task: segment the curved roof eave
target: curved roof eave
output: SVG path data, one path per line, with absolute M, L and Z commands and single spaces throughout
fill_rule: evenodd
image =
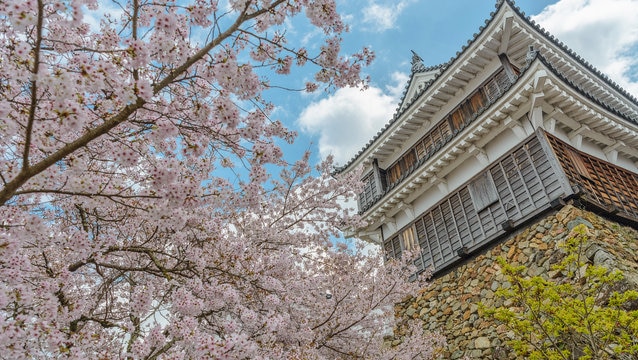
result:
M 504 2 L 508 3 L 514 12 L 518 14 L 521 19 L 534 29 L 548 41 L 556 46 L 566 54 L 620 94 L 625 97 L 627 101 L 638 107 L 638 99 L 632 94 L 627 91 L 614 81 L 583 58 L 557 38 L 526 15 L 524 11 L 517 7 L 514 0 L 498 0 L 498 2 Z
M 630 115 L 620 111 L 615 107 L 603 101 L 582 88 L 564 74 L 540 54 L 536 54 L 535 60 L 536 58 L 555 76 L 584 97 L 611 113 L 634 125 L 638 125 L 638 122 L 630 116 Z

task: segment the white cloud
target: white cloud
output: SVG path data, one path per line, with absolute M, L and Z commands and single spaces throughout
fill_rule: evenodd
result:
M 636 82 L 636 74 L 630 74 L 638 64 L 638 57 L 636 53 L 638 48 L 638 1 L 632 0 L 563 0 L 549 6 L 532 18 L 569 47 L 634 95 L 638 95 L 638 82 Z
M 83 8 L 84 14 L 83 21 L 87 23 L 93 32 L 100 32 L 100 23 L 105 17 L 108 14 L 112 19 L 119 20 L 124 13 L 124 10 L 120 7 L 116 6 L 111 2 L 99 2 L 99 7 L 95 10 L 89 10 L 85 7 Z
M 321 36 L 323 36 L 323 31 L 319 28 L 316 28 L 316 27 L 306 32 L 303 36 L 301 40 L 301 44 L 305 47 L 318 48 L 317 44 L 321 44 L 320 43 Z
M 395 72 L 391 74 L 394 85 L 391 84 L 385 87 L 389 93 L 389 95 L 396 99 L 397 104 L 400 99 L 401 95 L 402 96 L 408 81 L 410 78 L 408 74 L 399 72 Z
M 363 21 L 369 28 L 371 30 L 378 32 L 384 31 L 395 27 L 396 22 L 399 16 L 406 6 L 410 4 L 412 0 L 397 1 L 399 2 L 390 1 L 386 4 L 381 4 L 374 2 L 363 8 Z
M 344 164 L 349 160 L 389 121 L 397 106 L 400 95 L 407 79 L 407 75 L 396 72 L 393 76 L 396 86 L 388 87 L 384 91 L 380 88 L 371 86 L 365 91 L 353 88 L 342 88 L 327 98 L 311 103 L 301 113 L 298 123 L 303 132 L 319 136 L 318 148 L 322 157 L 332 154 L 338 164 Z

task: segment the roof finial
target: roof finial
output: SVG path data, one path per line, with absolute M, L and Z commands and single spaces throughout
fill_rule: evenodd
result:
M 423 60 L 415 51 L 411 50 L 412 54 L 412 61 L 411 59 L 412 70 L 413 74 L 414 72 L 425 71 L 426 69 L 424 63 L 423 65 Z
M 532 61 L 533 61 L 536 56 L 537 52 L 534 47 L 533 45 L 529 45 L 528 51 L 526 55 L 526 62 L 528 66 Z

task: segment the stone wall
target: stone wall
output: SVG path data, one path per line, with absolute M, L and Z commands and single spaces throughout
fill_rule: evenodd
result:
M 398 316 L 405 318 L 422 318 L 426 329 L 440 332 L 447 338 L 448 346 L 444 351 L 443 359 L 457 359 L 466 356 L 470 358 L 497 359 L 515 358 L 513 353 L 506 348 L 505 340 L 512 335 L 504 325 L 496 323 L 479 314 L 479 301 L 489 307 L 502 305 L 503 300 L 494 295 L 500 285 L 506 288 L 510 286 L 495 259 L 502 256 L 512 265 L 526 265 L 529 276 L 541 275 L 555 278 L 563 275 L 551 270 L 551 265 L 560 261 L 560 250 L 557 244 L 566 239 L 573 227 L 581 223 L 589 228 L 589 245 L 586 254 L 592 263 L 601 264 L 609 268 L 617 268 L 625 272 L 625 280 L 633 289 L 638 282 L 638 231 L 604 219 L 592 213 L 567 205 L 555 214 L 550 215 L 472 258 L 449 272 L 431 279 L 430 285 L 415 296 L 407 299 L 396 307 Z

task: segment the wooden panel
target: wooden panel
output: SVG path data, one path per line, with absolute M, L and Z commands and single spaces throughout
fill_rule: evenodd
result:
M 440 127 L 440 126 L 434 129 L 436 130 L 434 131 L 430 134 L 432 145 L 433 147 L 440 146 L 440 145 L 443 141 L 443 138 L 441 134 Z
M 432 212 L 430 212 L 424 217 L 424 221 L 426 224 L 426 232 L 427 234 L 429 247 L 431 252 L 430 256 L 432 260 L 433 266 L 442 262 L 442 256 L 439 243 L 438 234 Z
M 496 228 L 496 227 L 493 221 L 491 209 L 489 207 L 479 213 L 479 219 L 486 237 L 488 237 L 494 233 Z
M 489 207 L 491 214 L 491 220 L 495 228 L 494 232 L 497 232 L 501 230 L 500 226 L 499 225 L 507 220 L 508 220 L 501 202 L 500 201 L 496 203 L 495 203 Z
M 415 259 L 415 265 L 422 269 L 433 266 L 437 271 L 459 260 L 458 250 L 464 247 L 475 249 L 505 232 L 500 225 L 507 220 L 522 221 L 532 216 L 544 208 L 549 207 L 550 199 L 556 198 L 546 190 L 554 192 L 560 188 L 559 179 L 551 166 L 547 166 L 548 158 L 539 141 L 539 137 L 534 136 L 500 159 L 482 173 L 416 218 L 414 222 L 401 231 L 413 226 L 415 239 L 419 246 L 421 255 Z M 470 195 L 485 190 L 490 195 L 481 200 L 475 195 Z M 392 251 L 396 252 L 395 245 L 385 245 Z M 623 194 L 614 195 L 620 198 L 627 195 Z
M 454 226 L 459 243 L 459 247 L 467 246 L 466 243 L 470 242 L 470 233 L 466 215 L 462 206 L 459 194 L 457 193 L 451 196 L 448 200 L 449 205 L 453 213 L 451 215 L 452 219 L 454 222 Z
M 448 259 L 451 259 L 459 248 L 461 248 L 461 243 L 458 232 L 457 226 L 454 215 L 453 209 L 451 208 L 449 198 L 448 200 L 442 203 L 440 207 L 441 207 L 446 232 L 449 255 Z
M 411 168 L 416 162 L 416 157 L 415 152 L 416 151 L 412 150 L 406 153 L 403 158 L 402 168 L 403 168 L 405 172 L 408 172 Z
M 386 258 L 386 259 L 395 258 L 400 258 L 402 253 L 401 248 L 399 236 L 398 235 L 386 241 L 384 241 L 384 247 Z
M 393 184 L 398 181 L 401 177 L 402 171 L 401 172 L 401 167 L 399 163 L 396 163 L 387 170 L 388 184 Z
M 451 122 L 454 129 L 457 130 L 463 128 L 463 127 L 465 123 L 466 116 L 463 112 L 461 108 L 459 108 L 452 113 L 450 117 Z
M 420 159 L 425 157 L 427 153 L 427 150 L 425 145 L 422 140 L 416 143 L 415 150 L 418 158 Z
M 460 190 L 460 196 L 462 200 L 463 209 L 465 210 L 466 216 L 468 220 L 472 240 L 468 246 L 474 246 L 485 238 L 485 234 L 483 230 L 482 226 L 479 220 L 478 215 L 474 208 L 469 191 L 466 186 Z
M 472 110 L 475 114 L 477 112 L 487 104 L 487 98 L 483 89 L 481 88 L 476 92 L 472 95 L 469 102 Z
M 510 185 L 505 175 L 505 171 L 502 163 L 499 163 L 498 166 L 493 166 L 490 170 L 496 186 L 507 217 L 511 219 L 520 217 L 521 215 L 520 209 L 517 203 Z
M 448 122 L 446 121 L 447 122 L 442 122 L 439 126 L 439 130 L 441 134 L 442 142 L 445 143 L 452 137 L 452 131 Z
M 433 266 L 433 261 L 431 257 L 432 251 L 426 233 L 424 219 L 422 218 L 416 221 L 415 225 L 417 240 L 421 249 L 419 258 L 420 262 L 415 263 L 418 269 L 427 269 Z
M 434 263 L 435 267 L 438 267 L 442 265 L 446 259 L 448 254 L 448 239 L 441 210 L 439 206 L 438 206 L 433 209 L 433 216 L 434 226 L 436 230 L 436 237 L 435 237 L 440 254 L 439 258 L 435 257 L 436 261 Z

